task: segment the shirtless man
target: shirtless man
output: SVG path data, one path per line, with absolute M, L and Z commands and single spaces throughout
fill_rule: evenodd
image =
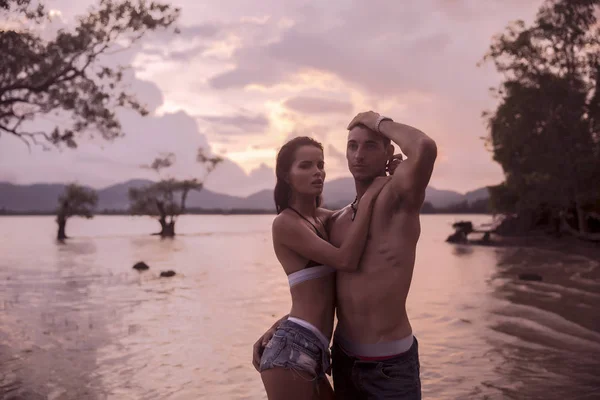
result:
M 335 396 L 342 399 L 421 399 L 418 345 L 406 312 L 406 301 L 413 273 L 417 241 L 420 235 L 419 213 L 425 197 L 425 190 L 429 182 L 437 154 L 436 142 L 417 129 L 397 122 L 370 111 L 358 115 L 350 122 L 346 154 L 349 169 L 355 180 L 357 198 L 353 204 L 335 213 L 328 224 L 330 242 L 339 248 L 353 219 L 357 203 L 375 178 L 386 174 L 386 169 L 392 169 L 393 177 L 380 193 L 374 205 L 368 240 L 357 272 L 349 273 L 338 272 L 336 280 L 336 310 L 338 321 L 332 347 L 332 364 Z M 261 349 L 273 335 L 273 328 L 256 342 L 254 356 L 260 358 Z M 398 145 L 407 157 L 400 165 L 393 163 L 394 148 L 390 141 Z

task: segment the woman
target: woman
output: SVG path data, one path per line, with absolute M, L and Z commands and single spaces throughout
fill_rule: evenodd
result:
M 335 270 L 350 272 L 356 270 L 366 241 L 373 203 L 387 181 L 385 177 L 379 178 L 374 182 L 359 202 L 355 220 L 342 246 L 338 249 L 328 242 L 325 224 L 332 212 L 319 207 L 325 176 L 322 145 L 309 137 L 298 137 L 283 145 L 277 157 L 276 172 L 277 182 L 274 195 L 278 215 L 274 220 L 272 229 L 275 253 L 288 277 L 292 299 L 292 306 L 289 316 L 276 323 L 278 327 L 265 349 L 258 367 L 269 399 L 333 399 L 333 390 L 325 376 L 330 364 L 329 343 L 333 330 L 335 291 Z

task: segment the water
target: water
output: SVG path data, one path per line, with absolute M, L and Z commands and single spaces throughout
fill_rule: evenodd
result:
M 147 217 L 101 216 L 91 220 L 71 219 L 66 232 L 74 237 L 64 246 L 54 242 L 55 224 L 52 217 L 0 217 L 0 398 L 33 400 L 128 399 L 266 399 L 260 378 L 251 365 L 252 344 L 274 320 L 289 311 L 290 298 L 285 277 L 274 256 L 269 229 L 273 216 L 183 216 L 177 224 L 178 237 L 168 241 L 147 234 L 158 230 L 157 222 Z M 598 261 L 543 250 L 454 246 L 443 242 L 458 216 L 425 215 L 408 307 L 409 316 L 420 342 L 423 394 L 425 399 L 600 399 L 600 339 Z M 523 282 L 515 279 L 518 272 L 535 270 L 544 274 L 544 282 Z M 140 259 L 150 264 L 151 270 L 140 273 L 130 268 Z M 160 271 L 170 269 L 178 273 L 174 278 L 159 278 Z M 488 216 L 468 216 L 475 222 L 485 222 Z

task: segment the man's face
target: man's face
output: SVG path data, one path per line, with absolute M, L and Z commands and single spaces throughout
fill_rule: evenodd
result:
M 385 144 L 381 135 L 366 128 L 361 126 L 357 126 L 350 131 L 348 137 L 346 153 L 346 157 L 348 162 L 348 167 L 355 180 L 363 181 L 366 180 L 371 180 L 378 176 L 385 175 L 386 165 L 387 161 L 393 153 L 393 147 Z

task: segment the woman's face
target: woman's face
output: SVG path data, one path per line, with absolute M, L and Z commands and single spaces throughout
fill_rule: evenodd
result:
M 289 173 L 289 183 L 294 191 L 300 194 L 319 196 L 322 192 L 325 178 L 324 161 L 323 152 L 317 147 L 311 145 L 307 145 L 296 149 L 295 158 Z

